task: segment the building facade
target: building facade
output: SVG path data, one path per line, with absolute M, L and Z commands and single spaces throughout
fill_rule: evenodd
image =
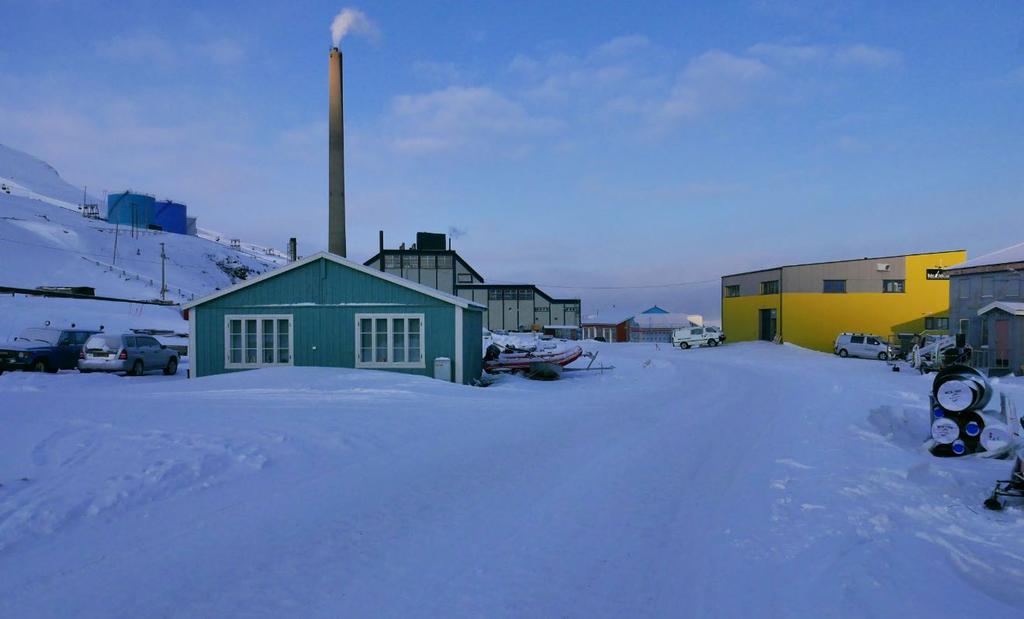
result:
M 447 357 L 452 369 L 450 379 L 467 385 L 480 377 L 482 369 L 482 322 L 484 308 L 465 299 L 325 253 L 319 253 L 186 305 L 190 326 L 190 376 L 197 377 L 256 368 L 290 366 L 317 366 L 389 370 L 434 377 L 434 360 Z
M 943 270 L 965 260 L 966 252 L 962 250 L 948 251 L 785 266 L 724 276 L 722 280 L 722 308 L 723 328 L 730 341 L 778 340 L 825 352 L 832 352 L 836 336 L 843 332 L 862 332 L 886 337 L 902 334 L 906 338 L 923 331 L 946 332 L 949 327 L 949 281 Z
M 636 342 L 671 343 L 672 339 L 672 334 L 676 329 L 703 326 L 703 317 L 698 315 L 670 312 L 658 306 L 654 306 L 633 316 L 629 322 L 629 341 Z
M 382 249 L 363 264 L 369 267 L 456 295 L 485 307 L 484 326 L 490 330 L 521 331 L 539 331 L 549 328 L 569 334 L 579 332 L 565 327 L 580 327 L 580 299 L 554 298 L 532 284 L 489 283 L 459 255 L 446 246 L 445 234 L 417 233 L 417 244 L 409 248 Z
M 967 343 L 973 348 L 973 364 L 994 374 L 1010 373 L 1024 374 L 1024 277 L 1024 243 L 956 265 L 946 271 L 950 278 L 949 315 L 951 332 L 965 334 Z

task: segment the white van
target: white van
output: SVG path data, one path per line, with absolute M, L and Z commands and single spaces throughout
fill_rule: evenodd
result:
M 842 357 L 849 357 L 847 356 L 887 360 L 893 356 L 893 350 L 884 338 L 873 335 L 861 333 L 842 333 L 837 336 L 834 347 L 834 353 Z
M 685 349 L 695 346 L 707 345 L 713 347 L 725 342 L 726 337 L 724 333 L 719 327 L 709 326 L 703 327 L 694 327 L 674 329 L 672 336 L 672 345 Z

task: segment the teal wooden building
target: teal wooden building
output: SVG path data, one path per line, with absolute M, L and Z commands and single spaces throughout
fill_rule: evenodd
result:
M 326 253 L 319 253 L 186 305 L 190 327 L 190 376 L 198 377 L 249 369 L 284 366 L 317 366 L 378 369 L 434 376 L 434 360 L 443 357 L 450 359 L 453 381 L 471 385 L 482 373 L 482 320 L 484 307 L 457 296 Z

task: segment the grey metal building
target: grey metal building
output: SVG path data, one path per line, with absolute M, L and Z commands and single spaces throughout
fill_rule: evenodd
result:
M 419 232 L 415 244 L 407 248 L 404 243 L 398 249 L 384 249 L 382 235 L 379 252 L 363 264 L 476 302 L 487 307 L 484 317 L 484 325 L 491 330 L 521 331 L 540 330 L 550 327 L 565 333 L 578 333 L 579 329 L 563 331 L 563 327 L 580 327 L 580 299 L 554 298 L 533 284 L 489 283 L 456 252 L 452 250 L 444 234 Z
M 989 369 L 992 374 L 1014 373 L 1019 375 L 1024 373 L 1024 279 L 1024 243 L 958 264 L 946 270 L 950 278 L 950 330 L 954 333 L 965 333 L 968 344 L 974 349 L 974 363 L 976 367 Z

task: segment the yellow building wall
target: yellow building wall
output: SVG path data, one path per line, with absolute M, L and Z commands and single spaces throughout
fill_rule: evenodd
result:
M 949 280 L 927 280 L 926 269 L 952 266 L 966 259 L 966 252 L 957 251 L 910 256 L 906 256 L 905 293 L 852 293 L 836 294 L 814 293 L 782 293 L 778 322 L 784 341 L 823 352 L 832 352 L 836 336 L 842 332 L 863 332 L 885 337 L 897 333 L 916 333 L 924 330 L 926 316 L 949 316 Z M 723 298 L 723 328 L 730 342 L 750 341 L 759 339 L 759 308 L 780 307 L 780 295 L 751 296 Z
M 781 313 L 779 307 L 780 295 L 775 295 L 755 295 L 723 298 L 722 309 L 722 326 L 729 342 L 754 341 L 759 340 L 759 309 L 777 309 L 777 322 Z

